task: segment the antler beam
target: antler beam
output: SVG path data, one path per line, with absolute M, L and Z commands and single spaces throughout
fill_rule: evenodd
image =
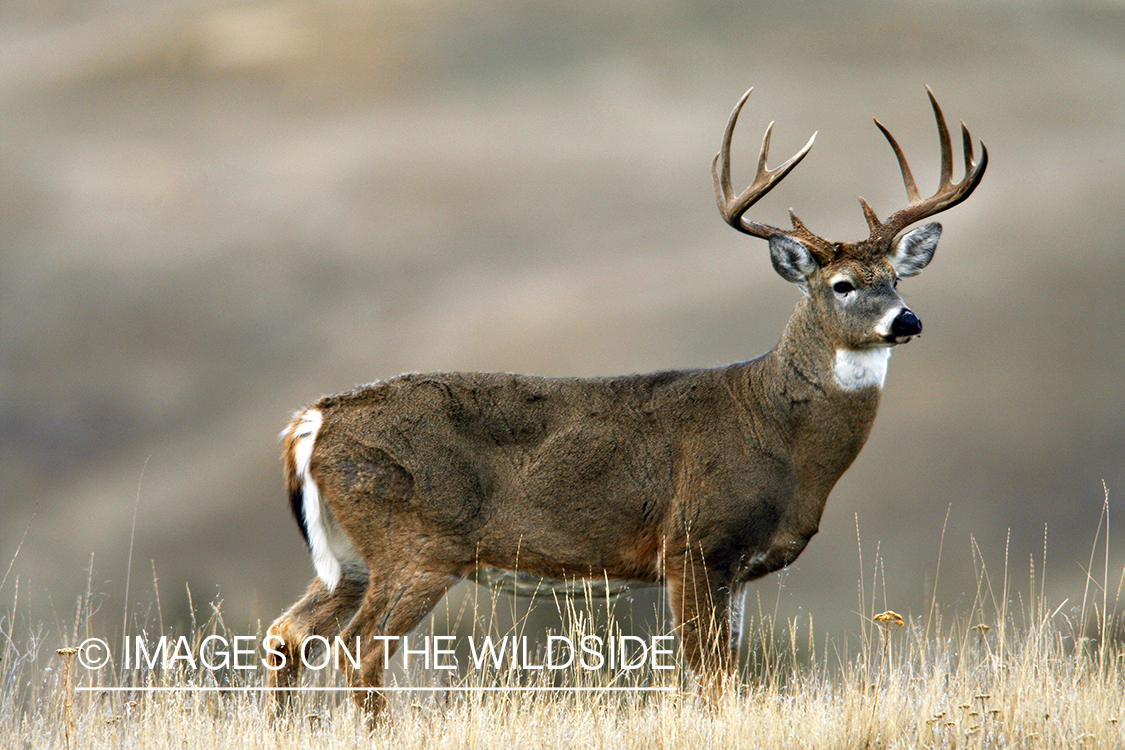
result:
M 965 175 L 959 183 L 952 182 L 953 156 L 950 134 L 941 109 L 932 91 L 926 87 L 937 122 L 941 152 L 941 165 L 938 191 L 928 198 L 922 199 L 907 161 L 899 145 L 888 129 L 876 119 L 875 123 L 891 145 L 900 167 L 909 202 L 907 206 L 889 217 L 886 222 L 880 222 L 872 208 L 864 199 L 859 198 L 871 232 L 871 239 L 889 242 L 906 226 L 945 210 L 965 200 L 979 184 L 987 165 L 988 159 L 987 149 L 982 141 L 980 161 L 975 161 L 972 139 L 965 125 L 961 124 L 965 169 Z
M 732 111 L 723 137 L 721 149 L 714 159 L 712 167 L 716 197 L 719 209 L 725 221 L 739 231 L 760 238 L 766 239 L 775 234 L 792 232 L 757 222 L 744 220 L 743 216 L 748 209 L 769 191 L 793 169 L 810 151 L 816 136 L 816 131 L 804 147 L 795 155 L 779 167 L 771 170 L 766 165 L 770 144 L 773 122 L 767 127 L 760 152 L 756 176 L 752 184 L 740 194 L 735 195 L 730 178 L 730 149 L 733 133 L 740 111 L 752 92 L 752 87 L 741 98 Z M 800 222 L 793 215 L 794 229 L 801 227 Z

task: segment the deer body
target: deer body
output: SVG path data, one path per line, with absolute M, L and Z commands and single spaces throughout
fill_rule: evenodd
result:
M 482 564 L 554 578 L 609 576 L 651 582 L 663 577 L 658 558 L 684 548 L 691 536 L 711 563 L 736 571 L 750 559 L 778 561 L 774 567 L 739 571 L 739 576 L 758 577 L 789 561 L 783 551 L 801 547 L 815 531 L 830 488 L 856 456 L 868 434 L 878 401 L 877 386 L 847 392 L 833 381 L 834 351 L 822 350 L 817 358 L 785 341 L 774 352 L 752 361 L 719 368 L 593 379 L 543 378 L 497 373 L 410 374 L 323 399 L 312 407 L 323 417 L 313 452 L 313 473 L 324 497 L 354 499 L 353 503 L 330 502 L 329 509 L 345 530 L 383 512 L 412 517 L 440 549 L 433 551 L 442 561 L 457 561 L 460 576 Z M 341 574 L 318 567 L 319 577 L 331 582 Z M 784 357 L 790 347 L 803 353 L 799 363 Z M 345 547 L 338 557 L 352 559 Z
M 921 201 L 893 137 L 911 204 L 883 224 L 864 202 L 872 237 L 856 243 L 830 243 L 809 233 L 794 216 L 792 231 L 744 221 L 741 214 L 804 156 L 811 144 L 778 170 L 765 169 L 768 130 L 756 181 L 744 195 L 733 196 L 726 160 L 731 132 L 745 96 L 733 113 L 714 172 L 723 217 L 741 231 L 768 239 L 775 270 L 805 292 L 775 349 L 759 358 L 723 367 L 604 378 L 546 378 L 500 373 L 409 374 L 322 399 L 296 415 L 282 438 L 291 506 L 312 552 L 317 575 L 305 596 L 271 625 L 271 684 L 290 687 L 298 677 L 296 650 L 309 635 L 362 640 L 409 633 L 453 584 L 484 565 L 556 579 L 611 578 L 664 583 L 686 661 L 706 683 L 720 681 L 736 664 L 741 585 L 792 563 L 816 532 L 829 492 L 860 451 L 871 431 L 891 349 L 921 332 L 921 324 L 895 291 L 898 279 L 918 273 L 932 257 L 941 229 L 934 223 L 898 236 L 904 225 L 963 200 L 980 179 L 987 157 L 974 165 L 966 132 L 966 179 L 958 186 L 950 181 L 948 134 L 935 101 L 943 150 L 942 186 L 933 198 Z M 384 650 L 370 649 L 359 668 L 346 667 L 358 701 L 373 717 L 381 708 Z

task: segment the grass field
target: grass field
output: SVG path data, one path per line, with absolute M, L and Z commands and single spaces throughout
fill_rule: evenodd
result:
M 90 635 L 81 629 L 83 603 L 65 646 L 56 646 L 47 626 L 20 624 L 15 604 L 0 625 L 0 747 L 23 748 L 208 747 L 220 748 L 357 747 L 477 748 L 554 747 L 616 748 L 781 747 L 819 748 L 916 747 L 1112 748 L 1125 746 L 1125 651 L 1122 647 L 1118 603 L 1125 574 L 1113 576 L 1104 526 L 1098 525 L 1084 589 L 1062 603 L 1048 602 L 1033 560 L 1019 586 L 1008 569 L 990 572 L 977 557 L 977 586 L 968 612 L 944 617 L 936 600 L 929 612 L 901 619 L 888 610 L 871 579 L 858 585 L 863 627 L 852 643 L 816 630 L 813 620 L 780 622 L 748 601 L 740 688 L 713 705 L 702 700 L 682 670 L 589 671 L 574 665 L 549 677 L 489 668 L 438 680 L 409 673 L 398 685 L 424 688 L 390 693 L 391 715 L 370 735 L 348 696 L 330 676 L 317 675 L 305 685 L 322 689 L 300 693 L 286 718 L 275 717 L 262 670 L 192 670 L 182 661 L 164 669 L 118 663 L 95 670 L 83 668 L 75 645 Z M 614 633 L 613 613 L 594 624 L 590 605 L 571 600 L 563 604 L 572 637 L 582 632 Z M 233 639 L 216 608 L 213 618 L 180 635 L 196 656 L 206 638 Z M 894 574 L 876 558 L 873 579 Z

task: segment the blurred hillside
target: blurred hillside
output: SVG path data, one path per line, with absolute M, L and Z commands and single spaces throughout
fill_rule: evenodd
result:
M 281 488 L 276 436 L 290 413 L 320 395 L 410 370 L 506 370 L 551 375 L 594 375 L 720 364 L 757 355 L 774 345 L 799 294 L 772 272 L 764 243 L 732 232 L 716 215 L 709 168 L 732 104 L 749 85 L 757 87 L 740 125 L 735 183 L 749 180 L 761 131 L 776 119 L 772 163 L 781 163 L 819 129 L 812 155 L 753 213 L 780 225 L 790 205 L 815 232 L 845 240 L 866 234 L 856 197 L 863 194 L 884 217 L 906 201 L 892 153 L 869 119 L 875 115 L 899 137 L 924 191 L 936 184 L 938 144 L 923 85 L 931 85 L 952 122 L 963 119 L 993 158 L 980 190 L 940 218 L 946 229 L 933 266 L 901 289 L 927 326 L 924 337 L 894 353 L 879 419 L 863 453 L 832 495 L 818 536 L 792 569 L 753 588 L 782 614 L 811 612 L 823 628 L 855 627 L 859 519 L 868 587 L 876 547 L 886 563 L 886 602 L 906 614 L 929 606 L 943 521 L 950 510 L 937 598 L 953 608 L 973 599 L 972 534 L 991 570 L 1008 558 L 1020 578 L 1047 541 L 1047 574 L 1059 601 L 1080 589 L 1106 481 L 1114 508 L 1125 502 L 1125 296 L 1121 292 L 1125 206 L 1125 2 L 1108 1 L 746 3 L 726 2 L 464 2 L 457 0 L 230 2 L 223 0 L 15 0 L 0 7 L 0 463 L 0 565 L 16 559 L 0 597 L 8 607 L 16 585 L 42 619 L 64 619 L 90 575 L 109 621 L 119 623 L 134 514 L 130 599 L 148 602 L 155 574 L 167 620 L 184 616 L 189 586 L 197 604 L 222 597 L 230 624 L 271 618 L 302 591 L 312 571 Z

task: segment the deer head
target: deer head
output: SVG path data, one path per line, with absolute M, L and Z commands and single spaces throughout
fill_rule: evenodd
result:
M 734 107 L 724 134 L 721 149 L 713 163 L 715 192 L 721 214 L 728 224 L 741 232 L 768 240 L 773 266 L 783 278 L 798 285 L 819 311 L 822 325 L 843 350 L 855 351 L 904 343 L 922 331 L 921 321 L 903 302 L 895 289 L 899 279 L 916 275 L 931 261 L 942 229 L 939 223 L 931 223 L 901 234 L 909 225 L 956 205 L 967 198 L 979 184 L 987 164 L 987 151 L 982 143 L 980 161 L 974 159 L 972 139 L 962 123 L 965 171 L 961 182 L 952 182 L 953 156 L 950 135 L 941 110 L 931 90 L 927 89 L 938 127 L 941 150 L 941 170 L 938 191 L 923 200 L 900 147 L 889 131 L 876 119 L 875 124 L 887 138 L 898 160 L 909 201 L 908 205 L 882 222 L 864 198 L 859 198 L 870 232 L 867 238 L 853 242 L 833 242 L 812 233 L 791 210 L 792 229 L 783 229 L 743 218 L 748 209 L 785 177 L 810 152 L 816 132 L 796 155 L 774 170 L 766 167 L 773 122 L 767 127 L 760 152 L 756 177 L 747 189 L 736 196 L 730 182 L 730 143 L 739 114 L 753 89 L 747 91 Z

